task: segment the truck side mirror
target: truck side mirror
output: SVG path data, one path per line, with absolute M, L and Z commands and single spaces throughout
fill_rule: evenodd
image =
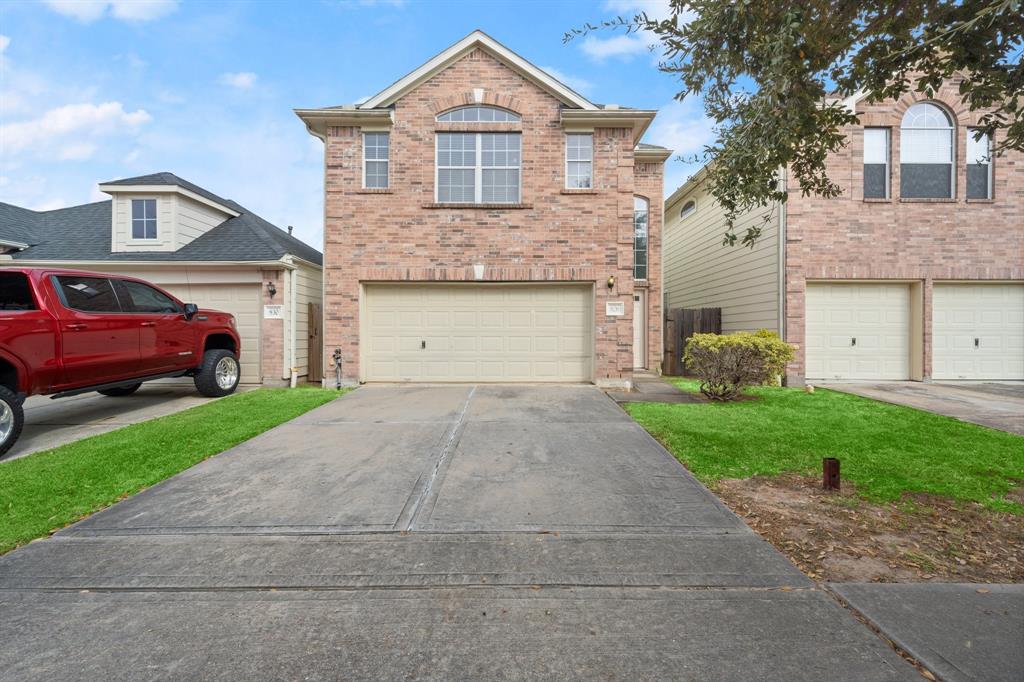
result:
M 184 306 L 184 317 L 186 320 L 190 320 L 198 313 L 199 309 L 197 305 L 193 303 L 186 303 Z

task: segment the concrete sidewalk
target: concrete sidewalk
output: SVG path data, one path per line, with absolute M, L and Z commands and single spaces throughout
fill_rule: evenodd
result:
M 0 558 L 0 667 L 6 679 L 455 679 L 618 679 L 915 680 L 915 669 L 750 530 L 599 389 L 580 386 L 367 386 L 224 453 L 48 538 Z

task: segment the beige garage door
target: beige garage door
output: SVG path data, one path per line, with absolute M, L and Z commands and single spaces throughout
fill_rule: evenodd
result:
M 806 327 L 805 331 L 806 375 L 807 379 L 896 380 L 910 379 L 910 303 L 909 286 L 905 284 L 882 284 L 808 283 L 806 290 Z
M 1024 284 L 1004 283 L 1000 284 L 936 284 L 933 289 L 933 378 L 952 380 L 1024 380 Z
M 592 287 L 574 285 L 436 285 L 432 284 L 400 285 L 373 284 L 364 286 L 362 353 L 364 381 L 530 381 L 579 382 L 592 380 Z
M 235 316 L 241 343 L 241 383 L 258 383 L 262 381 L 260 365 L 260 305 L 259 296 L 260 288 L 258 284 L 194 284 L 190 285 L 167 285 L 163 287 L 185 302 L 195 303 L 201 307 L 219 310 L 230 313 Z

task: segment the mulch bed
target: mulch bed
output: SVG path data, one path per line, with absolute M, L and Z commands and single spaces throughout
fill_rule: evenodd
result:
M 775 546 L 812 579 L 825 582 L 954 582 L 1001 583 L 1024 582 L 1024 517 L 991 511 L 974 503 L 962 503 L 927 495 L 913 495 L 898 503 L 870 503 L 856 496 L 852 487 L 844 483 L 841 492 L 822 491 L 820 478 L 792 475 L 720 481 L 713 487 L 715 493 L 757 533 Z

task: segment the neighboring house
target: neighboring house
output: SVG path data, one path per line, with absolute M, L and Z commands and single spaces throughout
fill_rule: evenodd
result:
M 41 213 L 0 202 L 0 265 L 71 268 L 129 275 L 149 280 L 187 302 L 233 313 L 242 340 L 241 359 L 242 383 L 282 384 L 295 366 L 300 377 L 308 374 L 309 303 L 322 304 L 322 254 L 233 201 L 227 200 L 167 172 L 102 183 L 98 187 L 113 199 Z
M 595 104 L 478 30 L 361 104 L 295 111 L 311 132 L 325 142 L 325 353 L 340 349 L 344 381 L 542 381 L 593 382 L 607 386 L 630 386 L 635 369 L 659 370 L 662 350 L 660 261 L 663 164 L 670 150 L 638 143 L 656 112 Z
M 1024 154 L 1012 151 L 990 159 L 988 140 L 975 141 L 972 129 L 980 117 L 960 102 L 955 79 L 929 100 L 910 93 L 898 100 L 871 104 L 858 95 L 844 101 L 859 114 L 861 125 L 848 127 L 849 145 L 828 160 L 829 177 L 843 188 L 842 196 L 832 199 L 802 196 L 798 188 L 788 187 L 788 202 L 741 215 L 736 231 L 761 223 L 765 233 L 753 249 L 721 246 L 725 227 L 722 209 L 707 192 L 702 171 L 673 193 L 666 203 L 665 269 L 666 307 L 721 307 L 723 332 L 764 327 L 781 331 L 799 350 L 787 376 L 791 385 L 813 380 L 1024 380 Z

